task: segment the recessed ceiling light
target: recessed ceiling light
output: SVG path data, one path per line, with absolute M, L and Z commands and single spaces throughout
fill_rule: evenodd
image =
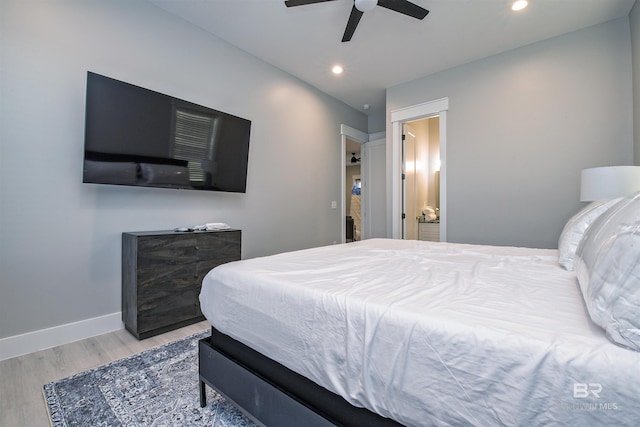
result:
M 511 9 L 514 11 L 519 11 L 527 7 L 528 5 L 528 1 L 526 0 L 516 0 L 512 5 Z
M 332 72 L 335 74 L 341 74 L 343 71 L 343 67 L 339 65 L 334 65 L 332 68 Z

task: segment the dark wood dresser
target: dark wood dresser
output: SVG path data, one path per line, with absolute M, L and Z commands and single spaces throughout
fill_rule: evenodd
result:
M 122 314 L 126 329 L 139 339 L 147 338 L 161 333 L 204 320 L 199 303 L 199 295 L 203 278 L 213 268 L 221 264 L 241 259 L 241 230 L 225 230 L 223 231 L 205 231 L 185 232 L 163 231 L 131 232 L 122 234 Z

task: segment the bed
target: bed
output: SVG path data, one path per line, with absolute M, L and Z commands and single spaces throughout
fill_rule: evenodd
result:
M 599 205 L 598 215 L 586 208 L 569 221 L 563 233 L 559 250 L 500 247 L 448 243 L 377 239 L 310 249 L 229 263 L 215 268 L 204 279 L 200 299 L 202 312 L 212 325 L 212 336 L 200 346 L 201 394 L 209 384 L 267 425 L 314 425 L 396 425 L 416 426 L 447 425 L 636 425 L 640 415 L 640 331 L 637 321 L 640 310 L 640 194 L 626 199 Z M 626 294 L 612 292 L 614 278 Z M 609 311 L 609 318 L 597 314 L 598 310 Z M 564 265 L 570 252 L 571 266 Z M 272 387 L 272 394 L 260 389 Z

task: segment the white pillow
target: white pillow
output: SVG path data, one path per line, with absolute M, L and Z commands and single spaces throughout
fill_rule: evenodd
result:
M 605 330 L 609 339 L 622 346 L 635 350 L 640 352 L 640 192 L 617 203 L 595 220 L 587 230 L 577 249 L 574 263 L 580 287 L 591 319 Z
M 560 235 L 558 243 L 558 259 L 560 266 L 569 271 L 574 271 L 573 262 L 576 250 L 578 245 L 582 239 L 585 231 L 599 216 L 612 206 L 622 200 L 621 197 L 616 199 L 604 199 L 590 203 L 569 219 Z

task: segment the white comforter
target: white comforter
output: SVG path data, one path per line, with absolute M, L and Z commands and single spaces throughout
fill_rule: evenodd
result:
M 215 268 L 205 277 L 200 298 L 202 311 L 214 327 L 354 403 L 409 426 L 428 425 L 524 426 L 545 425 L 636 425 L 640 417 L 640 353 L 615 346 L 588 318 L 574 274 L 558 267 L 556 250 L 495 247 L 382 239 L 374 239 L 353 243 L 311 249 L 230 263 Z

